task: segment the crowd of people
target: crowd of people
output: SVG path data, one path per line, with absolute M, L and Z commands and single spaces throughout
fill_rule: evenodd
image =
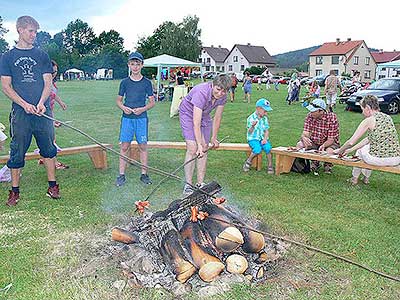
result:
M 55 141 L 54 123 L 43 115 L 53 116 L 53 109 L 56 101 L 64 110 L 68 107 L 58 96 L 55 81 L 58 69 L 56 62 L 52 62 L 47 54 L 33 45 L 39 25 L 35 19 L 29 16 L 23 16 L 17 19 L 18 42 L 15 47 L 3 55 L 0 64 L 0 72 L 3 91 L 12 101 L 10 120 L 11 133 L 10 154 L 7 166 L 11 171 L 11 188 L 6 205 L 15 206 L 20 198 L 19 186 L 21 170 L 25 164 L 25 155 L 34 136 L 43 162 L 46 167 L 48 182 L 47 196 L 57 200 L 61 197 L 55 174 L 56 167 L 67 168 L 67 166 L 57 161 L 57 149 Z M 314 149 L 331 154 L 348 154 L 355 151 L 358 157 L 368 164 L 383 166 L 392 166 L 400 164 L 400 148 L 398 134 L 391 118 L 379 110 L 378 98 L 367 95 L 360 103 L 362 111 L 365 117 L 351 138 L 340 146 L 339 120 L 333 111 L 340 83 L 332 71 L 325 83 L 326 102 L 320 98 L 320 87 L 313 82 L 310 87 L 309 96 L 315 99 L 304 105 L 308 111 L 301 136 L 295 149 Z M 192 193 L 194 185 L 199 189 L 204 185 L 208 150 L 219 147 L 218 134 L 228 93 L 233 103 L 238 82 L 235 75 L 220 74 L 211 81 L 198 84 L 183 98 L 179 106 L 179 117 L 182 134 L 186 144 L 186 150 L 184 170 L 185 176 L 184 194 Z M 152 184 L 148 171 L 148 153 L 147 148 L 149 119 L 147 112 L 155 106 L 154 88 L 151 81 L 142 75 L 144 57 L 138 52 L 132 52 L 128 58 L 129 76 L 121 81 L 115 103 L 122 112 L 119 139 L 121 156 L 119 163 L 119 173 L 114 184 L 119 187 L 125 184 L 127 180 L 125 172 L 127 162 L 122 157 L 127 155 L 132 141 L 136 140 L 139 146 L 141 169 L 140 180 L 145 184 Z M 269 99 L 261 98 L 256 101 L 256 109 L 247 119 L 247 140 L 252 153 L 244 162 L 243 171 L 248 172 L 254 157 L 264 151 L 267 156 L 267 173 L 273 173 L 268 113 L 273 112 Z M 295 72 L 289 82 L 287 102 L 299 101 L 300 82 Z M 356 185 L 362 173 L 362 181 L 367 184 L 371 174 L 370 170 L 354 168 L 349 182 Z M 242 85 L 246 102 L 251 103 L 252 81 L 250 74 L 246 73 Z M 176 85 L 183 85 L 183 75 L 178 72 L 176 78 Z M 332 173 L 332 164 L 324 163 L 324 173 Z M 319 162 L 314 160 L 310 168 L 316 173 L 319 168 Z M 2 148 L 6 135 L 0 134 L 0 145 Z M 195 169 L 197 169 L 196 184 L 193 179 Z

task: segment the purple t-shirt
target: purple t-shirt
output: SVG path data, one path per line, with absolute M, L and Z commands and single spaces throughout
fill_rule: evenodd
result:
M 202 115 L 201 126 L 208 126 L 213 123 L 210 114 L 213 109 L 221 105 L 225 105 L 226 101 L 226 96 L 222 97 L 223 98 L 216 100 L 212 105 L 212 82 L 205 82 L 207 83 L 202 83 L 195 86 L 182 101 L 179 107 L 180 118 L 188 121 L 193 119 L 193 111 L 195 106 L 203 111 Z

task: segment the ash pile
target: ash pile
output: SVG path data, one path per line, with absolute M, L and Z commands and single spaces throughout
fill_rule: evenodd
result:
M 277 263 L 284 253 L 287 245 L 279 241 L 268 239 L 258 232 L 251 230 L 259 228 L 260 223 L 255 220 L 241 215 L 227 204 L 224 198 L 216 197 L 221 191 L 221 187 L 217 182 L 212 182 L 182 199 L 173 201 L 166 210 L 153 213 L 146 213 L 138 217 L 133 217 L 125 229 L 115 227 L 112 231 L 112 240 L 122 243 L 120 247 L 120 260 L 124 275 L 128 278 L 129 285 L 137 287 L 149 287 L 164 288 L 176 294 L 183 294 L 192 291 L 203 294 L 204 292 L 214 294 L 229 290 L 232 283 L 251 282 L 264 282 L 267 278 L 275 276 Z

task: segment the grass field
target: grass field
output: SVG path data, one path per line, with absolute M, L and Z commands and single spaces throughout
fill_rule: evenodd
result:
M 103 171 L 95 170 L 86 154 L 63 157 L 59 159 L 72 167 L 68 170 L 56 171 L 63 198 L 57 202 L 45 196 L 47 186 L 45 170 L 34 161 L 27 162 L 21 180 L 21 201 L 14 209 L 4 206 L 10 184 L 1 184 L 0 227 L 0 289 L 12 283 L 8 292 L 0 291 L 0 299 L 169 299 L 170 295 L 160 290 L 142 289 L 138 290 L 127 288 L 120 295 L 112 286 L 113 281 L 123 278 L 116 260 L 108 257 L 110 231 L 113 226 L 123 224 L 133 212 L 133 201 L 144 199 L 151 189 L 139 183 L 139 170 L 130 167 L 127 172 L 128 183 L 119 189 L 113 185 L 118 169 L 118 157 L 108 154 L 110 169 Z M 223 187 L 229 202 L 248 214 L 255 216 L 267 224 L 272 232 L 334 252 L 400 278 L 400 188 L 398 175 L 374 172 L 369 186 L 350 187 L 345 181 L 351 176 L 351 168 L 336 166 L 332 175 L 310 175 L 288 174 L 277 177 L 253 170 L 246 174 L 241 170 L 245 156 L 244 152 L 210 152 L 207 175 L 207 180 L 217 180 Z M 262 285 L 238 285 L 230 292 L 215 299 L 400 299 L 400 283 L 387 280 L 357 268 L 292 246 L 282 263 L 277 278 L 272 278 Z M 67 111 L 56 110 L 57 117 L 90 134 L 103 142 L 111 143 L 117 148 L 121 111 L 114 105 L 119 82 L 86 82 L 59 82 L 60 96 L 69 106 Z M 271 126 L 271 141 L 274 146 L 295 144 L 301 133 L 306 110 L 298 104 L 291 106 L 285 105 L 286 86 L 282 86 L 280 91 L 257 91 L 253 85 L 252 105 L 244 104 L 242 91 L 238 90 L 236 103 L 227 103 L 224 114 L 219 137 L 230 136 L 229 142 L 245 142 L 245 120 L 254 109 L 255 100 L 261 96 L 269 98 L 274 109 L 269 115 Z M 182 141 L 178 119 L 169 119 L 169 102 L 160 102 L 149 112 L 151 140 Z M 173 170 L 183 162 L 184 152 L 177 150 L 150 150 L 149 165 L 166 170 Z M 151 199 L 153 209 L 162 209 L 181 194 L 183 183 L 169 181 Z M 337 107 L 342 143 L 350 136 L 362 119 L 362 114 L 345 112 L 342 104 Z M 92 144 L 86 138 L 69 129 L 62 127 L 57 130 L 57 143 L 62 147 Z M 0 122 L 8 125 L 10 101 L 0 94 Z M 400 129 L 400 116 L 393 116 L 396 126 Z M 155 183 L 162 178 L 152 174 Z

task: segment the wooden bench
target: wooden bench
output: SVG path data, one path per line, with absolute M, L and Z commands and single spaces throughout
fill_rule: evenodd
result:
M 295 158 L 302 158 L 319 161 L 333 163 L 331 164 L 349 166 L 381 171 L 393 173 L 400 174 L 400 166 L 393 167 L 389 167 L 377 166 L 367 164 L 362 161 L 356 161 L 346 160 L 330 156 L 311 153 L 302 153 L 297 151 L 293 152 L 287 151 L 287 147 L 275 147 L 277 148 L 272 148 L 271 153 L 275 154 L 275 174 L 279 175 L 282 173 L 289 173 L 291 169 L 293 162 Z
M 62 156 L 80 153 L 88 153 L 89 156 L 93 164 L 96 169 L 104 169 L 108 168 L 107 161 L 106 151 L 98 145 L 96 144 L 94 145 L 78 146 L 74 147 L 64 148 L 59 152 L 57 153 L 57 157 Z M 41 157 L 40 155 L 32 152 L 28 152 L 25 157 L 26 160 L 33 160 L 38 159 Z M 0 163 L 5 163 L 9 160 L 9 155 L 0 156 Z M 107 147 L 112 147 L 112 144 L 101 144 Z
M 177 149 L 186 150 L 186 143 L 184 142 L 155 141 L 148 141 L 147 145 L 148 149 L 154 148 L 157 149 Z M 217 151 L 221 150 L 236 151 L 243 151 L 247 153 L 247 157 L 251 154 L 251 149 L 247 143 L 221 143 Z M 131 143 L 130 157 L 135 160 L 140 160 L 138 144 L 135 141 Z M 258 154 L 253 160 L 252 163 L 252 167 L 256 168 L 257 171 L 260 171 L 262 167 L 262 154 Z

